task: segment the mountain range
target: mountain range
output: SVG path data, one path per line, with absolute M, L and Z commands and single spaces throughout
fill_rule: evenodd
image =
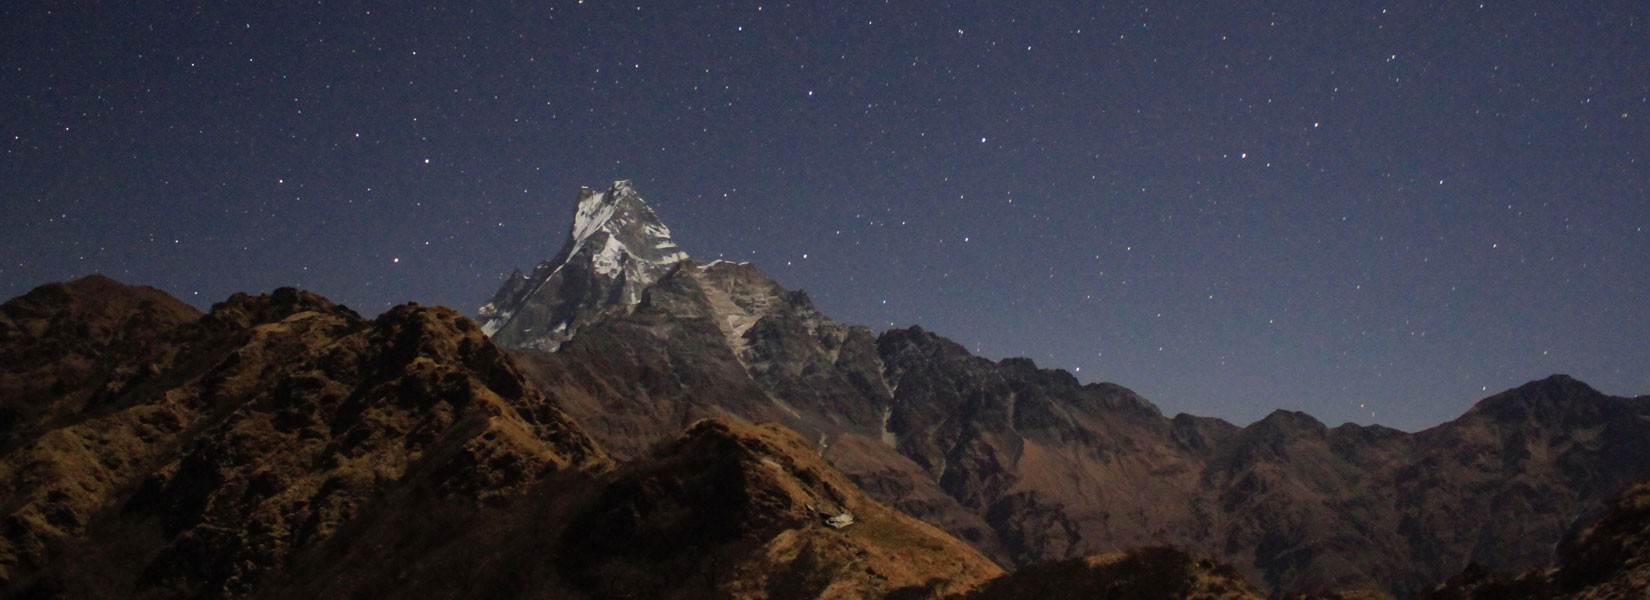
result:
M 1485 399 L 1456 420 L 1413 434 L 1378 426 L 1327 426 L 1302 413 L 1280 411 L 1246 427 L 1192 415 L 1165 416 L 1146 399 L 1114 383 L 1083 384 L 1065 371 L 1042 369 L 1026 358 L 989 361 L 934 333 L 914 327 L 876 333 L 822 316 L 803 292 L 786 290 L 752 265 L 716 261 L 703 265 L 674 250 L 664 262 L 651 253 L 626 254 L 623 248 L 676 248 L 631 184 L 620 181 L 604 192 L 581 192 L 579 215 L 627 215 L 599 225 L 580 219 L 557 256 L 534 269 L 551 276 L 510 281 L 487 309 L 515 314 L 494 338 L 514 348 L 527 374 L 617 456 L 631 456 L 700 417 L 783 423 L 813 441 L 823 456 L 873 496 L 945 529 L 1006 566 L 1166 544 L 1229 562 L 1274 593 L 1361 588 L 1411 595 L 1471 564 L 1504 572 L 1551 562 L 1558 540 L 1600 517 L 1614 494 L 1650 475 L 1650 398 L 1611 398 L 1570 377 L 1555 375 Z M 532 338 L 564 321 L 579 324 L 575 336 Z M 573 306 L 562 299 L 574 296 L 598 301 Z M 624 267 L 593 270 L 598 262 Z
M 748 263 L 693 261 L 628 181 L 583 192 L 562 250 L 527 273 L 515 272 L 473 320 L 449 308 L 400 305 L 371 320 L 305 290 L 236 295 L 202 312 L 163 293 L 95 276 L 41 287 L 0 307 L 0 595 L 15 597 L 988 597 L 1249 598 L 1293 593 L 1333 597 L 1617 597 L 1642 592 L 1647 552 L 1643 481 L 1650 477 L 1650 397 L 1611 397 L 1559 374 L 1484 399 L 1460 418 L 1417 433 L 1347 424 L 1329 428 L 1306 414 L 1278 411 L 1247 427 L 1185 414 L 1168 416 L 1126 387 L 1078 380 L 1025 359 L 986 360 L 937 334 L 916 327 L 879 332 L 834 321 Z

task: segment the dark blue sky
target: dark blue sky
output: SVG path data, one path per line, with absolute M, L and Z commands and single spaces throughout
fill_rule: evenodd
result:
M 1018 355 L 1135 389 L 1164 408 L 1248 422 L 1278 408 L 1302 409 L 1333 425 L 1347 420 L 1416 429 L 1454 417 L 1484 395 L 1560 371 L 1622 396 L 1650 392 L 1650 5 L 1639 1 L 1572 3 L 1295 2 L 1237 8 L 1198 3 L 684 3 L 584 1 L 422 7 L 396 3 L 5 3 L 0 20 L 0 296 L 96 271 L 165 290 L 204 307 L 233 293 L 299 284 L 370 314 L 405 300 L 475 309 L 511 270 L 551 256 L 566 236 L 578 187 L 631 178 L 694 257 L 751 260 L 840 320 L 882 328 L 920 323 L 992 358 Z

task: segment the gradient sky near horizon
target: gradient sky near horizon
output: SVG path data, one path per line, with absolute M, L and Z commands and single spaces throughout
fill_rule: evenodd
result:
M 228 3 L 10 2 L 0 6 L 0 296 L 94 272 L 161 288 L 203 308 L 236 292 L 300 285 L 372 315 L 406 300 L 475 310 L 511 272 L 552 256 L 567 235 L 578 188 L 629 178 L 695 258 L 750 260 L 839 320 L 873 327 L 923 325 L 993 359 L 1015 355 L 1136 390 L 1165 409 L 1249 422 L 1279 408 L 1303 410 L 1332 425 L 1350 421 L 1418 430 L 1455 417 L 1483 396 L 1553 373 L 1567 373 L 1617 396 L 1650 392 L 1650 2 L 1452 2 L 1107 3 L 1087 2 L 622 2 L 587 1 L 425 4 L 396 2 Z

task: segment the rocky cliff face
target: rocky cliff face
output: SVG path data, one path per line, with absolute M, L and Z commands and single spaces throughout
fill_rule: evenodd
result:
M 96 277 L 39 289 L 0 308 L 0 411 L 9 416 L 0 465 L 0 595 L 24 597 L 546 597 L 789 598 L 928 597 L 971 589 L 1002 570 L 960 540 L 872 500 L 824 461 L 810 442 L 781 427 L 703 421 L 618 465 L 470 321 L 449 309 L 403 305 L 370 320 L 311 293 L 286 288 L 264 296 L 236 295 L 202 315 L 161 293 Z
M 1559 375 L 1486 400 L 1459 420 L 1413 435 L 1381 427 L 1327 427 L 1305 414 L 1278 412 L 1246 428 L 1185 414 L 1166 419 L 1147 401 L 1119 385 L 1081 383 L 1065 372 L 1040 369 L 1024 358 L 990 362 L 935 334 L 915 328 L 882 333 L 835 323 L 817 312 L 802 294 L 785 290 L 748 265 L 681 261 L 641 291 L 636 304 L 610 304 L 562 317 L 588 323 L 556 352 L 520 351 L 530 373 L 617 455 L 632 455 L 699 416 L 784 423 L 815 443 L 823 454 L 871 494 L 942 527 L 1002 561 L 1019 564 L 1163 544 L 1226 560 L 1276 593 L 1373 586 L 1399 593 L 1415 593 L 1473 560 L 1502 570 L 1542 563 L 1568 529 L 1595 520 L 1613 491 L 1650 475 L 1646 402 L 1606 396 Z

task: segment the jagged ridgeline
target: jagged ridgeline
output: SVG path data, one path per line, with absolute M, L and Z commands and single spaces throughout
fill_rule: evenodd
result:
M 506 346 L 555 350 L 583 326 L 601 317 L 607 309 L 631 306 L 639 302 L 642 291 L 655 282 L 674 265 L 688 258 L 670 238 L 670 232 L 627 181 L 616 181 L 609 190 L 599 193 L 584 187 L 580 192 L 574 222 L 560 253 L 552 259 L 538 264 L 530 277 L 514 271 L 495 297 L 478 311 L 477 317 L 484 331 Z
M 706 420 L 619 465 L 522 372 L 470 319 L 450 309 L 403 305 L 370 320 L 308 292 L 284 288 L 266 296 L 236 295 L 203 314 L 157 290 L 130 287 L 96 276 L 38 288 L 0 308 L 0 597 L 41 598 L 459 598 L 791 598 L 926 597 L 972 589 L 1002 570 L 962 541 L 869 498 L 789 429 Z
M 880 332 L 835 322 L 749 264 L 689 260 L 631 185 L 621 182 L 601 193 L 583 192 L 564 249 L 529 276 L 513 275 L 477 322 L 447 308 L 401 305 L 371 320 L 305 290 L 234 296 L 203 313 L 161 292 L 95 276 L 41 287 L 0 306 L 0 597 L 54 598 L 177 597 L 907 598 L 1078 595 L 1151 598 L 1241 598 L 1337 590 L 1349 597 L 1624 597 L 1645 585 L 1645 487 L 1621 490 L 1650 476 L 1650 397 L 1614 398 L 1556 374 L 1485 399 L 1458 419 L 1418 433 L 1352 425 L 1328 427 L 1305 414 L 1280 411 L 1246 427 L 1184 414 L 1168 417 L 1126 387 L 1083 381 L 1024 359 L 983 360 L 937 334 L 914 327 Z
M 1453 422 L 1413 434 L 1378 426 L 1326 426 L 1306 414 L 1279 411 L 1247 427 L 1189 414 L 1168 416 L 1122 385 L 1080 382 L 1065 371 L 1039 369 L 1030 359 L 985 360 L 937 334 L 912 327 L 880 333 L 836 322 L 818 312 L 803 292 L 786 290 L 751 264 L 697 263 L 679 252 L 664 226 L 627 181 L 601 192 L 581 192 L 575 221 L 563 249 L 528 275 L 514 274 L 478 315 L 497 341 L 512 348 L 526 374 L 618 458 L 639 456 L 701 417 L 780 423 L 803 434 L 825 458 L 873 496 L 940 527 L 1008 566 L 1164 545 L 1227 562 L 1273 593 L 1371 587 L 1400 595 L 1417 594 L 1471 564 L 1503 572 L 1547 565 L 1559 540 L 1596 521 L 1619 489 L 1650 476 L 1650 400 L 1608 397 L 1573 379 L 1557 375 L 1490 397 Z

